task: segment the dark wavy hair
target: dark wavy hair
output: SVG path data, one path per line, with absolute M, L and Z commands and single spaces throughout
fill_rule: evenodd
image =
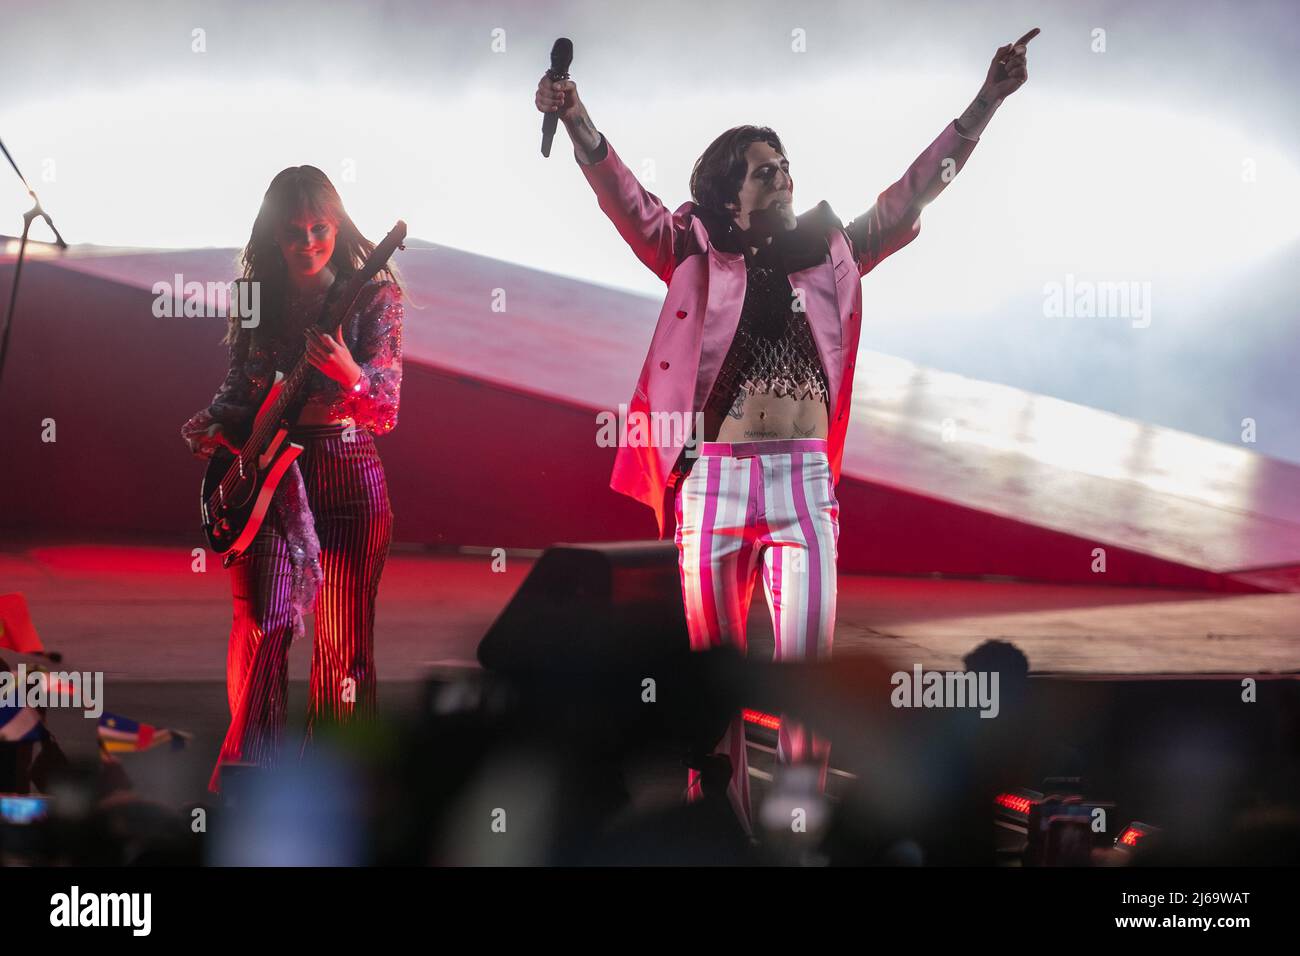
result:
M 338 277 L 345 277 L 359 270 L 376 245 L 363 236 L 346 211 L 336 189 L 323 171 L 314 166 L 304 165 L 284 169 L 273 178 L 264 196 L 249 239 L 238 259 L 242 280 L 260 282 L 265 321 L 258 328 L 274 328 L 282 311 L 287 285 L 287 266 L 276 240 L 276 229 L 303 207 L 313 215 L 332 220 L 337 224 L 335 249 L 329 263 Z M 228 326 L 226 341 L 233 342 L 240 327 L 239 317 L 232 313 Z M 378 275 L 401 285 L 397 269 L 390 262 Z
M 786 153 L 778 136 L 771 128 L 744 124 L 726 131 L 716 138 L 695 162 L 690 181 L 691 195 L 696 204 L 719 215 L 730 216 L 727 204 L 738 202 L 739 191 L 749 168 L 745 153 L 754 142 L 766 142 L 784 157 Z

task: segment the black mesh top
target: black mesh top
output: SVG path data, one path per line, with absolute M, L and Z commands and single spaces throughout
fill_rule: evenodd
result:
M 828 386 L 805 311 L 797 310 L 794 292 L 784 271 L 772 257 L 758 258 L 747 267 L 747 288 L 741 316 L 734 339 L 721 368 L 707 404 L 709 408 L 724 415 L 744 398 L 759 394 L 828 401 Z

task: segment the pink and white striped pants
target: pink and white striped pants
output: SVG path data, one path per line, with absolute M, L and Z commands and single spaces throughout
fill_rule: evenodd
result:
M 705 650 L 728 643 L 744 654 L 746 647 L 746 622 L 759 565 L 775 634 L 775 658 L 779 661 L 826 658 L 830 656 L 836 610 L 839 513 L 825 439 L 787 439 L 737 443 L 702 442 L 698 460 L 677 491 L 675 508 L 682 589 L 692 650 Z M 729 757 L 733 771 L 728 794 L 739 819 L 750 830 L 749 780 L 742 717 L 737 713 L 715 750 Z M 830 744 L 807 734 L 802 726 L 782 718 L 778 741 L 779 763 L 819 762 L 823 788 Z M 700 797 L 699 773 L 689 771 L 688 799 Z

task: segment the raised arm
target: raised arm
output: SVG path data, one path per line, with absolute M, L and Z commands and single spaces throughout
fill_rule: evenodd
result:
M 994 57 L 984 83 L 969 107 L 922 152 L 898 181 L 881 193 L 873 207 L 846 227 L 859 267 L 859 273 L 864 275 L 886 258 L 912 241 L 919 234 L 921 209 L 943 191 L 964 165 L 985 127 L 1004 99 L 1027 81 L 1025 45 L 1041 31 L 1035 27 L 1016 42 L 999 48 Z
M 640 260 L 666 283 L 670 279 L 677 263 L 676 250 L 679 237 L 687 228 L 685 222 L 668 210 L 657 197 L 644 188 L 593 124 L 572 80 L 553 81 L 545 73 L 538 85 L 535 102 L 540 112 L 557 112 L 574 145 L 575 157 L 597 197 L 599 205 Z

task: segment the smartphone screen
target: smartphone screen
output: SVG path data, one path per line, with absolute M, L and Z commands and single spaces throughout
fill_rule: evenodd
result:
M 48 813 L 49 798 L 45 796 L 17 795 L 8 795 L 0 794 L 0 821 L 10 824 L 22 825 L 44 820 Z

